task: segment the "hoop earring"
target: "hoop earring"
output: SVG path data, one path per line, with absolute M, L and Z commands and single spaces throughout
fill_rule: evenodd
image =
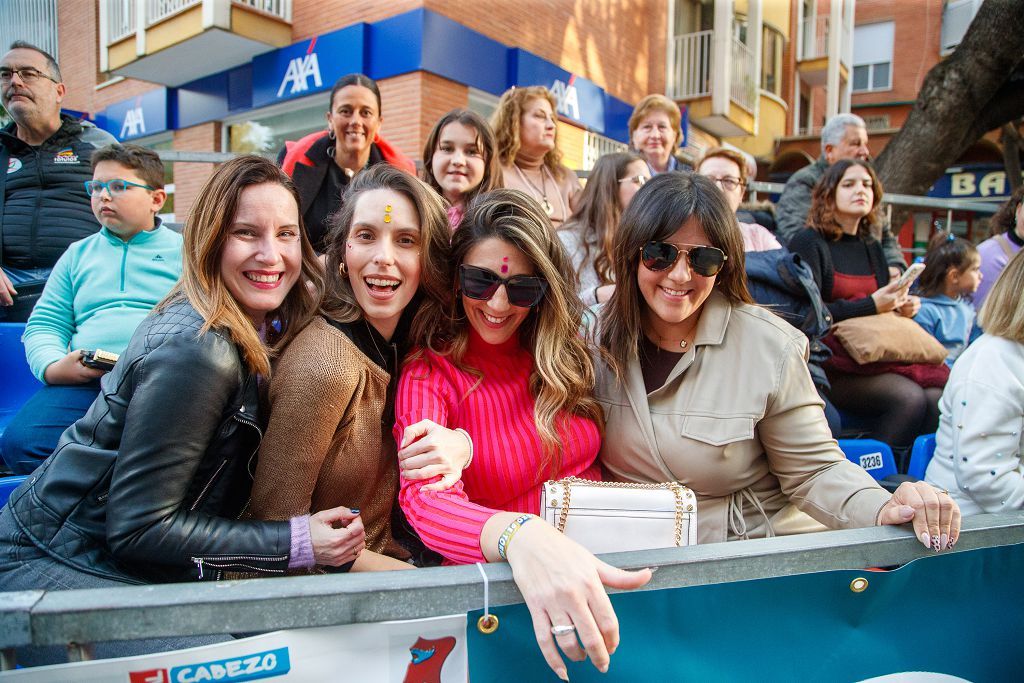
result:
M 342 276 L 347 277 L 348 273 L 347 272 L 347 266 L 345 262 L 343 261 L 342 260 L 339 264 L 339 269 L 342 275 Z
M 333 128 L 328 128 L 328 137 L 331 141 L 335 141 L 336 139 L 336 134 Z

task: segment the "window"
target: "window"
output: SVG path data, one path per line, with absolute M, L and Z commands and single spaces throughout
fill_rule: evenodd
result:
M 782 34 L 776 29 L 764 24 L 762 39 L 762 64 L 761 89 L 777 96 L 781 96 L 782 82 L 782 60 L 784 41 Z
M 853 57 L 853 92 L 866 92 L 891 89 L 891 73 L 894 39 L 894 22 L 884 22 L 855 27 Z
M 277 158 L 277 154 L 287 140 L 295 141 L 310 133 L 326 128 L 325 116 L 328 106 L 327 97 L 322 94 L 301 101 L 301 103 L 290 102 L 272 106 L 256 112 L 247 112 L 243 118 L 225 121 L 225 151 L 241 154 L 257 154 L 273 160 Z
M 943 12 L 940 51 L 944 55 L 949 54 L 958 46 L 977 12 L 982 0 L 949 0 L 945 5 Z

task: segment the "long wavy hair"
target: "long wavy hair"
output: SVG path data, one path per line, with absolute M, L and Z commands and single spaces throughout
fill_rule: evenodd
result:
M 422 299 L 410 332 L 410 342 L 417 346 L 426 342 L 427 321 L 446 317 L 451 307 L 451 288 L 447 276 L 450 248 L 449 243 L 450 231 L 443 200 L 424 183 L 415 177 L 388 164 L 377 164 L 358 174 L 348 186 L 341 209 L 331 217 L 325 252 L 326 262 L 325 290 L 320 312 L 324 316 L 341 323 L 348 323 L 362 319 L 364 315 L 354 296 L 348 276 L 341 271 L 345 258 L 347 240 L 359 198 L 363 193 L 379 189 L 393 191 L 407 198 L 415 207 L 420 223 L 420 272 L 419 293 Z
M 859 166 L 866 169 L 872 181 L 873 198 L 870 212 L 859 220 L 857 236 L 864 240 L 876 240 L 880 238 L 882 219 L 880 207 L 883 194 L 883 186 L 870 163 L 857 159 L 842 159 L 830 166 L 815 185 L 812 192 L 812 202 L 808 216 L 809 226 L 820 234 L 828 241 L 837 241 L 843 236 L 843 230 L 836 218 L 836 196 L 839 185 L 847 170 L 853 166 Z
M 616 286 L 611 298 L 603 307 L 599 329 L 599 344 L 603 358 L 621 383 L 624 376 L 625 364 L 638 357 L 644 307 L 648 306 L 638 285 L 641 249 L 650 241 L 666 241 L 689 220 L 695 219 L 712 245 L 723 251 L 727 258 L 715 281 L 714 288 L 723 293 L 731 303 L 753 303 L 746 281 L 743 241 L 737 222 L 723 195 L 712 181 L 695 173 L 670 172 L 657 175 L 637 192 L 623 216 L 613 244 L 612 257 Z
M 552 476 L 560 470 L 563 446 L 559 430 L 569 415 L 585 417 L 602 426 L 602 410 L 594 398 L 595 369 L 586 344 L 579 334 L 584 308 L 576 292 L 571 264 L 547 217 L 535 200 L 519 190 L 499 189 L 477 196 L 468 208 L 460 228 L 453 235 L 448 288 L 456 289 L 458 267 L 475 246 L 490 238 L 503 240 L 521 251 L 533 266 L 536 275 L 547 280 L 548 288 L 541 302 L 531 310 L 519 329 L 520 344 L 533 355 L 534 367 L 529 380 L 531 395 L 535 398 L 534 421 L 543 445 L 546 468 Z M 480 371 L 465 364 L 470 332 L 460 295 L 455 301 L 456 317 L 435 323 L 430 348 L 462 368 L 477 375 Z
M 529 103 L 534 99 L 545 99 L 550 103 L 552 112 L 556 119 L 554 143 L 553 149 L 547 152 L 542 161 L 556 179 L 561 180 L 563 176 L 562 155 L 558 145 L 557 102 L 554 96 L 545 86 L 529 86 L 527 87 L 514 87 L 503 93 L 491 118 L 491 125 L 495 133 L 500 164 L 506 166 L 513 164 L 520 148 L 520 122 Z
M 579 233 L 581 246 L 584 251 L 584 263 L 591 262 L 591 252 L 595 251 L 592 261 L 595 270 L 602 285 L 614 283 L 610 256 L 614 238 L 623 210 L 619 202 L 619 181 L 623 178 L 630 163 L 645 160 L 639 154 L 628 152 L 607 154 L 599 158 L 578 201 L 576 212 L 559 230 L 574 230 Z
M 254 154 L 238 157 L 220 166 L 203 186 L 184 225 L 182 254 L 183 268 L 181 279 L 156 309 L 161 310 L 172 301 L 184 296 L 205 321 L 200 334 L 215 329 L 225 332 L 240 349 L 250 371 L 269 377 L 271 371 L 270 358 L 283 348 L 315 316 L 323 286 L 323 272 L 302 222 L 299 195 L 290 178 L 272 162 Z M 302 258 L 299 277 L 279 308 L 267 315 L 264 332 L 267 344 L 260 339 L 259 332 L 228 290 L 221 276 L 221 255 L 231 226 L 237 213 L 242 194 L 247 188 L 266 183 L 276 184 L 285 188 L 294 199 L 299 222 Z
M 433 173 L 432 166 L 433 157 L 437 150 L 441 133 L 445 127 L 451 123 L 458 123 L 476 130 L 476 144 L 484 158 L 484 172 L 480 183 L 464 195 L 463 203 L 468 204 L 477 194 L 501 187 L 503 183 L 503 176 L 498 158 L 496 138 L 492 129 L 485 119 L 477 113 L 466 109 L 454 109 L 446 114 L 435 124 L 426 141 L 423 153 L 423 180 L 442 197 L 443 190 Z

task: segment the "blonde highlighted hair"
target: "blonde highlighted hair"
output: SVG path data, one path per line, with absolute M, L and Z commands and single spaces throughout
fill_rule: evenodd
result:
M 220 166 L 203 186 L 184 226 L 182 251 L 183 269 L 181 279 L 158 306 L 157 311 L 183 295 L 205 321 L 200 334 L 215 329 L 227 334 L 240 349 L 245 362 L 251 372 L 270 376 L 270 358 L 286 345 L 315 315 L 323 287 L 322 269 L 302 224 L 299 195 L 290 178 L 271 161 L 255 155 L 239 156 Z M 264 333 L 267 343 L 261 340 L 259 332 L 227 288 L 221 274 L 222 251 L 245 189 L 262 184 L 277 184 L 289 192 L 295 204 L 295 212 L 298 217 L 302 257 L 299 277 L 280 307 L 266 316 Z
M 556 117 L 554 147 L 544 155 L 543 162 L 556 179 L 562 180 L 563 168 L 561 164 L 562 154 L 558 146 L 557 101 L 551 92 L 543 86 L 528 86 L 526 87 L 514 87 L 504 92 L 491 119 L 491 125 L 494 131 L 497 144 L 498 158 L 501 165 L 506 166 L 513 164 L 520 148 L 520 124 L 528 104 L 535 99 L 546 99 L 551 106 L 552 115 Z
M 1024 251 L 1017 253 L 1002 272 L 986 297 L 978 316 L 978 322 L 986 334 L 1002 337 L 1020 343 L 1024 343 L 1024 299 L 1021 294 L 1024 289 Z
M 535 200 L 518 190 L 499 189 L 477 196 L 469 206 L 460 228 L 453 234 L 449 276 L 453 288 L 458 284 L 458 269 L 472 249 L 485 240 L 497 237 L 521 251 L 533 266 L 536 275 L 544 279 L 548 286 L 543 298 L 522 323 L 519 332 L 520 345 L 531 353 L 535 364 L 529 380 L 530 391 L 535 400 L 534 420 L 544 448 L 545 467 L 538 471 L 538 476 L 553 476 L 560 470 L 563 447 L 560 431 L 568 415 L 580 416 L 594 421 L 600 427 L 603 423 L 602 410 L 594 398 L 595 369 L 585 341 L 579 334 L 584 308 L 576 292 L 571 263 L 545 214 Z M 471 372 L 478 372 L 463 362 L 469 345 L 470 325 L 466 322 L 461 297 L 457 297 L 458 318 L 437 324 L 430 345 L 432 349 L 450 357 L 453 363 Z

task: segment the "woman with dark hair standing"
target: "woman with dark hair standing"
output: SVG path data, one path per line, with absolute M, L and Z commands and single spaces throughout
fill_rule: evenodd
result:
M 361 73 L 345 75 L 335 83 L 330 95 L 326 129 L 306 136 L 296 142 L 286 142 L 277 159 L 284 171 L 294 181 L 300 196 L 300 211 L 316 253 L 324 252 L 330 217 L 340 209 L 345 190 L 353 177 L 366 168 L 381 163 L 387 163 L 415 175 L 415 164 L 379 136 L 379 131 L 383 121 L 380 91 L 375 81 Z
M 0 590 L 97 588 L 221 578 L 225 570 L 278 576 L 288 569 L 317 564 L 337 566 L 353 561 L 363 549 L 364 533 L 359 515 L 343 507 L 275 522 L 238 521 L 250 494 L 250 470 L 262 437 L 257 382 L 270 375 L 270 360 L 315 314 L 323 274 L 302 228 L 295 187 L 276 165 L 260 157 L 245 156 L 221 165 L 202 189 L 184 228 L 182 280 L 140 325 L 112 371 L 101 378 L 102 391 L 85 416 L 65 431 L 56 451 L 12 495 L 0 515 Z M 102 656 L 121 656 L 196 645 L 196 638 L 138 642 L 99 647 Z M 53 663 L 59 659 L 43 654 L 39 663 Z
M 992 236 L 978 245 L 978 251 L 981 257 L 981 268 L 982 280 L 972 300 L 976 313 L 980 311 L 986 297 L 1001 273 L 1015 254 L 1019 253 L 1024 245 L 1024 184 L 1016 189 L 990 220 L 990 232 Z
M 611 273 L 610 251 L 621 215 L 637 191 L 650 177 L 647 164 L 640 155 L 633 153 L 615 153 L 602 156 L 595 166 L 579 200 L 577 209 L 573 216 L 557 233 L 573 263 L 580 296 L 586 306 L 607 300 L 614 286 Z
M 519 190 L 534 198 L 544 211 L 555 228 L 560 227 L 572 214 L 582 187 L 575 173 L 561 163 L 562 154 L 558 147 L 557 136 L 556 100 L 550 91 L 542 86 L 512 87 L 502 95 L 491 120 L 497 142 L 499 160 L 502 170 L 504 187 Z
M 834 322 L 895 311 L 904 317 L 912 318 L 921 306 L 918 297 L 907 295 L 908 284 L 899 287 L 898 281 L 889 282 L 889 272 L 879 239 L 882 186 L 870 164 L 856 159 L 844 159 L 828 168 L 813 190 L 811 207 L 808 218 L 810 226 L 794 236 L 788 246 L 808 263 Z M 876 374 L 854 374 L 831 367 L 827 369 L 831 386 L 830 399 L 841 410 L 866 417 L 870 422 L 870 435 L 902 451 L 908 450 L 918 435 L 935 431 L 938 419 L 938 400 L 942 392 L 941 386 L 922 387 L 916 380 L 895 372 Z
M 815 530 L 911 522 L 923 544 L 936 550 L 956 542 L 960 516 L 950 497 L 923 483 L 905 483 L 891 496 L 862 469 L 846 459 L 832 438 L 806 364 L 808 338 L 771 312 L 752 304 L 746 285 L 742 239 L 729 206 L 712 181 L 700 175 L 671 173 L 657 176 L 639 191 L 623 217 L 613 250 L 616 290 L 598 315 L 598 339 L 604 362 L 599 367 L 596 395 L 605 412 L 605 436 L 600 458 L 605 471 L 614 480 L 653 483 L 676 480 L 697 494 L 699 517 L 697 536 L 700 543 L 764 537 Z

